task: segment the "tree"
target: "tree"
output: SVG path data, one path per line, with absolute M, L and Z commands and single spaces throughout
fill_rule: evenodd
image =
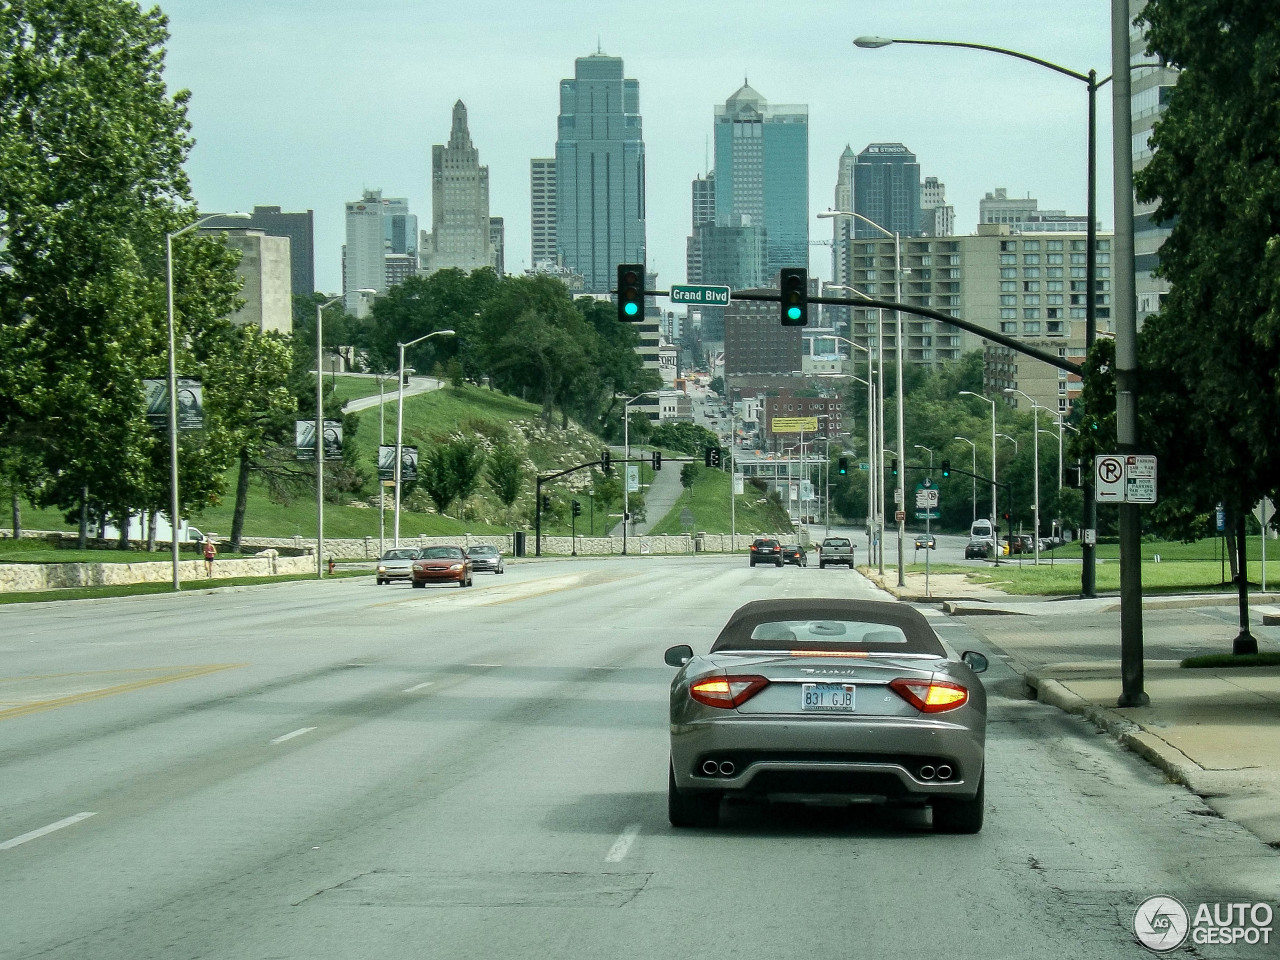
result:
M 692 496 L 692 488 L 699 474 L 701 467 L 696 463 L 692 462 L 688 462 L 683 464 L 681 468 L 680 479 L 683 488 Z
M 191 145 L 184 90 L 170 95 L 162 76 L 166 21 L 158 9 L 145 13 L 131 0 L 17 0 L 0 7 L 0 233 L 9 270 L 0 277 L 0 445 L 24 448 L 16 457 L 5 452 L 3 461 L 24 463 L 28 490 L 41 502 L 72 511 L 91 498 L 119 517 L 138 507 L 153 509 L 168 488 L 167 471 L 158 472 L 166 442 L 144 424 L 142 378 L 163 375 L 166 338 L 164 271 L 165 234 L 192 222 L 189 185 L 182 166 Z M 174 246 L 175 286 L 179 318 L 182 374 L 199 373 L 199 346 L 205 321 L 231 313 L 235 295 L 234 258 L 216 242 L 190 236 Z M 204 437 L 183 436 L 184 503 L 207 502 L 211 469 Z
M 488 458 L 486 480 L 494 493 L 507 511 L 507 522 L 510 523 L 510 511 L 519 497 L 524 486 L 525 478 L 523 463 L 516 449 L 508 443 L 503 443 L 496 446 Z
M 486 459 L 486 451 L 474 437 L 465 437 L 451 442 L 447 447 L 449 466 L 453 476 L 457 497 L 460 502 L 460 519 L 467 500 L 472 494 L 480 478 Z
M 432 501 L 438 513 L 445 515 L 448 507 L 457 497 L 457 485 L 452 471 L 451 458 L 447 445 L 441 444 L 432 448 L 420 464 L 419 473 L 419 483 Z
M 1161 248 L 1158 273 L 1172 285 L 1158 313 L 1146 320 L 1140 345 L 1143 370 L 1143 442 L 1161 458 L 1161 499 L 1178 490 L 1183 522 L 1222 500 L 1239 523 L 1261 496 L 1275 494 L 1280 476 L 1280 195 L 1280 71 L 1277 67 L 1280 31 L 1273 4 L 1262 0 L 1150 0 L 1139 19 L 1148 29 L 1148 53 L 1180 69 L 1178 81 L 1151 138 L 1153 158 L 1135 178 L 1139 200 L 1157 201 L 1156 219 L 1172 228 Z

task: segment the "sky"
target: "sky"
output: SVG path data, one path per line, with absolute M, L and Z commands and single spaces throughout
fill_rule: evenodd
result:
M 747 79 L 768 102 L 809 106 L 810 215 L 832 207 L 839 155 L 874 142 L 902 142 L 917 155 L 923 176 L 938 176 L 956 213 L 957 233 L 974 233 L 980 198 L 997 187 L 1039 199 L 1040 208 L 1085 211 L 1086 84 L 1035 65 L 988 52 L 901 45 L 868 51 L 852 46 L 860 35 L 976 42 L 1018 50 L 1083 73 L 1110 74 L 1110 0 L 753 0 L 617 2 L 613 0 L 469 0 L 458 5 L 431 0 L 161 0 L 170 21 L 165 74 L 171 90 L 190 89 L 189 117 L 196 142 L 186 166 L 201 211 L 251 210 L 254 205 L 278 205 L 286 211 L 315 210 L 316 286 L 340 292 L 344 205 L 368 188 L 408 199 L 422 229 L 430 228 L 430 146 L 448 140 L 452 105 L 460 98 L 467 106 L 472 139 L 490 176 L 490 214 L 506 220 L 506 270 L 517 273 L 530 266 L 529 160 L 554 156 L 560 79 L 573 77 L 575 58 L 600 51 L 623 59 L 625 77 L 638 80 L 645 141 L 648 261 L 661 287 L 684 281 L 685 239 L 691 231 L 690 182 L 706 172 L 714 111 Z M 1111 86 L 1098 95 L 1099 219 L 1111 229 Z M 830 277 L 830 247 L 813 245 L 809 268 L 817 276 Z M 830 221 L 813 219 L 810 240 L 831 239 Z

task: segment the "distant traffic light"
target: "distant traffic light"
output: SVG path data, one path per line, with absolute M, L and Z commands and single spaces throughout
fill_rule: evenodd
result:
M 574 499 L 571 504 L 572 516 L 576 518 L 580 516 L 582 512 L 580 501 Z
M 847 475 L 849 466 L 849 459 L 846 457 L 840 457 L 838 461 L 838 471 L 839 475 Z
M 551 508 L 551 501 L 550 494 L 542 494 L 541 507 L 543 512 L 549 512 Z
M 600 464 L 602 472 L 607 473 L 610 471 L 611 465 L 611 451 L 607 448 L 603 448 L 600 459 Z
M 662 467 L 662 453 L 656 450 L 652 452 L 651 464 L 654 471 L 660 471 Z
M 807 270 L 803 268 L 782 268 L 780 272 L 781 304 L 781 326 L 807 326 L 808 287 L 807 282 Z
M 891 475 L 896 477 L 898 474 L 898 459 L 894 457 L 891 461 Z
M 710 446 L 705 449 L 704 454 L 704 463 L 707 468 L 719 467 L 721 463 L 721 455 L 719 447 Z
M 644 264 L 619 264 L 617 270 L 617 303 L 619 320 L 627 322 L 637 322 L 643 320 L 644 306 Z
M 943 459 L 941 463 L 941 473 L 944 478 L 950 477 L 951 467 L 949 459 Z

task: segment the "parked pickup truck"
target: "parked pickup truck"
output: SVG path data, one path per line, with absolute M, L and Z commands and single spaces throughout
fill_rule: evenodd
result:
M 824 539 L 819 549 L 819 567 L 823 568 L 830 564 L 846 564 L 851 570 L 854 566 L 854 546 L 848 538 L 840 537 L 829 537 Z

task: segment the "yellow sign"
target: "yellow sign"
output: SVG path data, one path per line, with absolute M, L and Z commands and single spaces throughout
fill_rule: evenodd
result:
M 770 428 L 772 433 L 793 433 L 816 432 L 818 428 L 818 417 L 783 418 L 772 418 Z

